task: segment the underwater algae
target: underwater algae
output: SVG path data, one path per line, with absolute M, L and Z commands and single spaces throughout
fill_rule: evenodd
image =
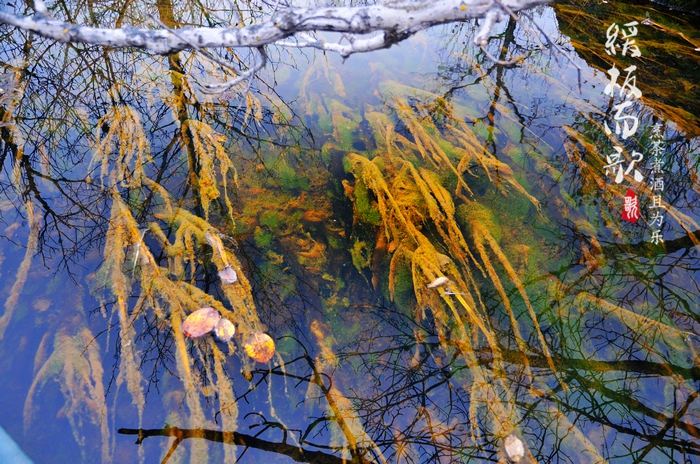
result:
M 30 346 L 29 381 L 21 401 L 24 429 L 64 422 L 81 460 L 99 462 L 233 462 L 266 458 L 278 462 L 516 462 L 620 462 L 691 459 L 699 454 L 697 420 L 697 275 L 697 145 L 690 117 L 665 93 L 648 93 L 648 109 L 664 119 L 675 156 L 668 166 L 688 193 L 666 209 L 671 226 L 664 250 L 636 243 L 642 232 L 621 222 L 618 209 L 625 192 L 603 174 L 603 148 L 618 141 L 602 131 L 600 104 L 587 94 L 576 96 L 548 68 L 526 58 L 521 67 L 496 69 L 474 51 L 455 52 L 439 68 L 454 73 L 468 62 L 475 84 L 456 90 L 448 78 L 434 85 L 391 62 L 390 51 L 385 62 L 369 59 L 370 74 L 357 78 L 366 61 L 352 67 L 316 56 L 286 79 L 280 70 L 280 94 L 263 85 L 243 87 L 238 99 L 201 95 L 189 81 L 198 65 L 189 53 L 180 53 L 148 63 L 155 78 L 108 84 L 106 103 L 71 117 L 71 130 L 28 129 L 21 93 L 31 91 L 32 76 L 20 73 L 13 106 L 3 106 L 3 144 L 14 151 L 8 160 L 18 185 L 29 185 L 17 206 L 27 228 L 0 320 L 0 339 L 15 344 L 21 327 L 38 324 L 42 334 Z M 101 236 L 89 245 L 74 316 L 65 316 L 62 301 L 49 295 L 50 309 L 28 313 L 23 297 L 43 295 L 36 271 L 52 219 L 53 191 L 40 180 L 29 189 L 39 158 L 48 176 L 56 170 L 72 130 L 80 133 L 74 150 L 87 154 L 68 177 L 86 189 L 72 199 L 99 198 L 76 215 L 99 210 Z M 541 117 L 526 118 L 532 82 L 545 83 L 560 117 L 537 124 Z M 54 150 L 33 150 L 27 134 L 45 130 L 55 138 Z M 494 52 L 504 55 L 520 36 L 510 21 Z M 572 48 L 585 56 L 593 41 L 576 39 L 572 31 Z M 172 7 L 158 1 L 162 22 L 173 25 Z M 566 28 L 575 7 L 563 5 L 556 10 Z M 203 331 L 191 330 L 202 308 L 209 308 Z M 427 43 L 415 40 L 416 51 L 431 56 Z M 219 336 L 219 322 L 231 323 L 229 336 Z M 65 287 L 69 279 L 60 273 L 50 281 Z M 647 199 L 652 190 L 640 185 L 638 194 Z M 47 455 L 28 449 L 40 463 Z M 294 103 L 285 103 L 283 93 L 294 94 Z M 74 228 L 72 218 L 55 226 Z

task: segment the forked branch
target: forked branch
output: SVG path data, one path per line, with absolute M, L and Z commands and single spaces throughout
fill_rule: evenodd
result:
M 262 22 L 241 27 L 189 27 L 181 29 L 124 27 L 117 28 L 97 27 L 75 24 L 51 17 L 43 2 L 34 1 L 36 13 L 32 16 L 22 16 L 7 12 L 0 12 L 0 23 L 38 34 L 43 37 L 66 43 L 81 43 L 115 48 L 134 47 L 160 54 L 166 54 L 188 49 L 235 47 L 257 48 L 272 44 L 298 48 L 311 47 L 339 53 L 343 56 L 386 48 L 432 26 L 475 18 L 486 18 L 475 40 L 481 45 L 493 26 L 503 14 L 527 9 L 549 2 L 547 0 L 417 0 L 413 1 L 394 1 L 372 6 L 306 8 L 282 7 Z M 338 42 L 328 42 L 312 34 L 318 32 L 335 32 L 344 34 Z

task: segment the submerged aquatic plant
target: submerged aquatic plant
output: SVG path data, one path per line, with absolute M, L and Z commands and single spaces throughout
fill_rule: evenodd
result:
M 190 139 L 197 162 L 197 168 L 191 172 L 193 186 L 197 189 L 198 198 L 204 211 L 205 220 L 209 218 L 210 202 L 219 198 L 223 194 L 229 218 L 233 223 L 233 206 L 231 202 L 228 186 L 232 179 L 234 186 L 237 182 L 237 172 L 224 146 L 226 139 L 223 135 L 217 133 L 206 123 L 188 118 L 182 125 L 183 138 Z M 217 179 L 217 172 L 219 175 L 221 186 L 219 186 Z M 218 163 L 218 172 L 214 163 Z
M 519 248 L 511 242 L 501 245 L 502 233 L 492 211 L 482 204 L 465 180 L 479 168 L 500 194 L 521 196 L 539 213 L 541 203 L 524 189 L 510 168 L 488 151 L 464 121 L 454 117 L 448 105 L 442 105 L 440 127 L 431 118 L 430 113 L 418 113 L 402 100 L 396 104 L 398 116 L 406 126 L 411 138 L 397 134 L 390 122 L 376 116 L 374 120 L 378 148 L 373 158 L 353 153 L 346 155 L 346 165 L 355 178 L 355 185 L 345 185 L 346 194 L 355 203 L 356 221 L 368 223 L 366 210 L 375 209 L 379 217 L 375 254 L 388 255 L 387 279 L 390 296 L 395 297 L 396 277 L 402 267 L 409 267 L 416 304 L 416 317 L 421 320 L 430 310 L 443 350 L 460 355 L 469 369 L 471 381 L 463 387 L 470 392 L 470 415 L 473 440 L 478 441 L 479 430 L 490 427 L 493 433 L 503 439 L 511 437 L 519 421 L 516 404 L 505 374 L 507 369 L 491 314 L 484 302 L 484 293 L 494 289 L 508 320 L 533 397 L 541 397 L 549 388 L 536 378 L 532 370 L 530 359 L 536 351 L 525 336 L 531 333 L 536 337 L 542 356 L 551 376 L 558 377 L 558 368 L 540 324 L 539 314 L 506 251 Z M 492 365 L 487 369 L 477 360 L 483 342 L 492 356 Z M 515 311 L 512 293 L 508 287 L 513 288 L 529 319 L 525 320 Z M 523 457 L 512 438 L 509 442 L 514 459 Z M 357 195 L 358 187 L 372 193 L 369 201 Z M 458 185 L 453 196 L 445 185 Z M 559 388 L 567 391 L 568 387 L 562 378 Z
M 96 126 L 98 131 L 95 142 L 91 164 L 100 164 L 100 181 L 111 180 L 117 182 L 131 182 L 136 181 L 144 175 L 144 166 L 153 160 L 150 157 L 150 146 L 140 120 L 140 116 L 136 110 L 126 105 L 115 105 L 101 118 L 97 122 Z
M 333 462 L 371 462 L 420 461 L 426 448 L 433 446 L 435 459 L 467 461 L 489 455 L 514 461 L 531 459 L 530 420 L 540 420 L 548 433 L 595 461 L 603 460 L 579 421 L 569 419 L 571 409 L 613 394 L 603 380 L 589 381 L 578 373 L 592 365 L 607 373 L 626 363 L 592 359 L 589 353 L 566 357 L 567 339 L 578 334 L 576 325 L 600 319 L 625 327 L 649 357 L 665 359 L 664 347 L 671 347 L 675 356 L 695 355 L 686 342 L 692 331 L 675 328 L 671 317 L 656 317 L 651 310 L 614 303 L 614 296 L 577 283 L 607 279 L 606 246 L 595 235 L 595 223 L 556 203 L 557 213 L 571 220 L 577 232 L 588 234 L 576 262 L 584 265 L 572 280 L 552 275 L 532 277 L 528 270 L 542 265 L 542 244 L 532 240 L 518 220 L 541 226 L 539 181 L 515 168 L 526 155 L 524 146 L 509 139 L 502 151 L 494 140 L 510 137 L 439 95 L 411 88 L 412 97 L 400 94 L 409 86 L 389 82 L 395 92 L 381 109 L 368 102 L 360 113 L 337 98 L 348 94 L 341 75 L 322 61 L 309 68 L 301 87 L 324 76 L 333 97 L 304 89 L 299 93 L 323 132 L 319 156 L 295 146 L 266 147 L 252 159 L 242 156 L 233 164 L 233 153 L 241 150 L 237 141 L 221 134 L 285 119 L 281 114 L 270 116 L 257 97 L 246 93 L 240 121 L 211 102 L 189 104 L 195 94 L 187 85 L 178 56 L 170 56 L 168 75 L 179 93 L 166 97 L 177 126 L 166 152 L 182 148 L 187 183 L 184 196 L 172 186 L 176 182 L 152 163 L 145 130 L 135 106 L 116 105 L 99 120 L 91 166 L 98 165 L 110 214 L 102 265 L 93 289 L 119 326 L 116 386 L 128 391 L 141 422 L 150 381 L 144 367 L 153 350 L 144 339 L 156 333 L 155 345 L 175 368 L 163 399 L 169 414 L 163 433 L 174 440 L 163 450 L 168 461 L 186 438 L 193 438 L 192 463 L 207 460 L 203 439 L 248 445 L 264 438 L 242 436 L 238 421 L 239 403 L 259 385 L 268 384 L 269 417 L 260 416 L 259 432 L 282 430 L 280 448 L 296 459 L 305 457 L 303 445 L 323 447 L 329 452 L 312 455 Z M 80 437 L 79 409 L 90 407 L 89 420 L 106 424 L 99 401 L 102 371 L 94 357 L 98 344 L 85 344 L 91 333 L 62 330 L 55 336 L 53 355 L 39 361 L 27 417 L 36 417 L 36 397 L 49 379 L 57 379 L 70 411 L 76 442 Z M 290 385 L 307 383 L 308 416 L 320 412 L 302 433 L 282 421 L 273 405 L 272 376 L 284 377 L 284 394 L 292 398 Z M 584 193 L 603 186 L 594 146 L 585 135 L 570 127 L 564 144 L 567 157 L 580 170 Z M 319 353 L 306 351 L 290 361 L 288 338 L 274 339 L 261 319 L 269 318 L 292 334 L 309 326 Z M 29 244 L 0 325 L 0 336 L 25 281 L 38 234 L 30 225 Z M 677 425 L 696 434 L 693 426 L 663 413 L 651 416 L 666 428 Z M 538 170 L 558 179 L 561 173 L 549 159 L 532 159 Z M 398 325 L 394 318 L 408 321 L 395 339 L 383 332 L 374 340 L 369 333 Z M 239 355 L 248 390 L 233 390 L 239 379 L 231 368 Z M 396 304 L 379 307 L 376 314 L 362 313 L 385 295 Z M 604 211 L 602 226 L 620 232 L 612 216 Z M 688 231 L 694 227 L 693 219 L 670 211 Z M 671 372 L 691 378 L 695 368 L 684 364 Z M 341 158 L 348 172 L 340 186 L 337 180 Z M 236 460 L 235 448 L 224 447 L 225 461 Z M 546 200 L 575 202 L 564 194 Z M 309 298 L 309 313 L 295 311 Z M 82 347 L 83 359 L 66 359 Z M 410 410 L 397 406 L 402 398 L 414 407 Z M 285 370 L 297 360 L 305 369 Z M 553 287 L 546 292 L 539 286 L 543 279 Z M 493 102 L 504 118 L 508 109 Z M 326 432 L 330 443 L 318 444 Z M 150 435 L 138 429 L 139 440 Z M 652 408 L 632 402 L 632 408 Z
M 2 340 L 14 314 L 22 289 L 26 283 L 33 256 L 37 250 L 39 233 L 39 218 L 35 215 L 33 203 L 30 199 L 25 205 L 25 209 L 29 225 L 29 233 L 26 244 L 26 248 L 24 256 L 16 273 L 15 280 L 10 291 L 10 294 L 4 303 L 4 311 L 0 319 L 0 341 Z
M 73 334 L 67 330 L 62 330 L 55 335 L 53 342 L 53 349 L 46 359 L 36 358 L 35 374 L 24 403 L 24 423 L 25 431 L 29 430 L 37 412 L 36 397 L 49 381 L 54 380 L 59 386 L 64 399 L 64 404 L 60 414 L 67 418 L 76 442 L 84 454 L 88 446 L 85 435 L 87 425 L 86 420 L 100 431 L 101 462 L 111 462 L 110 447 L 110 436 L 101 358 L 98 345 L 93 343 L 94 337 L 86 327 Z M 50 334 L 46 334 L 40 345 L 50 343 Z M 89 460 L 85 453 L 82 460 Z
M 472 385 L 471 410 L 473 433 L 478 425 L 477 408 L 488 405 L 492 425 L 509 430 L 512 426 L 514 410 L 508 387 L 502 382 L 504 369 L 498 344 L 481 298 L 481 292 L 473 271 L 483 272 L 483 268 L 493 268 L 489 260 L 478 261 L 468 245 L 455 216 L 456 210 L 450 195 L 440 184 L 437 176 L 427 170 L 415 168 L 411 162 L 396 156 L 378 156 L 371 160 L 357 154 L 348 154 L 350 171 L 375 194 L 378 210 L 382 220 L 380 227 L 386 236 L 389 250 L 393 250 L 389 272 L 389 288 L 393 293 L 393 275 L 404 260 L 410 265 L 419 318 L 425 317 L 424 310 L 429 309 L 438 326 L 446 350 L 456 349 L 464 358 L 474 378 Z M 478 335 L 482 336 L 494 355 L 493 371 L 487 371 L 478 363 L 474 346 L 470 340 Z M 447 279 L 452 282 L 450 290 L 437 292 L 429 284 L 439 279 Z M 439 252 L 436 247 L 437 240 L 425 234 L 431 229 L 435 230 L 444 247 L 450 251 L 449 255 Z M 528 350 L 523 342 L 518 345 L 526 359 Z M 490 398 L 505 396 L 504 402 L 494 403 Z M 511 317 L 513 329 L 518 334 L 518 321 Z
M 142 373 L 137 328 L 145 321 L 154 319 L 160 329 L 171 332 L 174 344 L 176 371 L 180 379 L 188 412 L 186 422 L 192 427 L 203 427 L 207 422 L 203 401 L 215 390 L 222 424 L 233 432 L 236 428 L 237 409 L 234 393 L 225 368 L 227 357 L 211 338 L 199 338 L 214 331 L 219 340 L 228 344 L 233 353 L 236 329 L 231 320 L 238 324 L 239 340 L 264 328 L 257 315 L 249 281 L 241 273 L 242 266 L 233 253 L 223 245 L 217 229 L 208 219 L 212 201 L 223 196 L 231 225 L 234 217 L 228 189 L 236 183 L 236 172 L 224 147 L 225 139 L 205 123 L 188 119 L 182 122 L 181 135 L 196 162 L 190 164 L 196 204 L 201 205 L 201 217 L 177 206 L 169 191 L 160 183 L 147 175 L 141 164 L 148 160 L 137 119 L 127 107 L 110 113 L 111 131 L 97 145 L 95 159 L 102 163 L 103 176 L 112 180 L 104 185 L 111 194 L 111 215 L 104 248 L 104 261 L 99 271 L 95 289 L 105 305 L 114 300 L 113 308 L 119 319 L 120 354 L 117 386 L 125 383 L 141 422 L 145 405 L 145 380 Z M 221 289 L 231 309 L 196 285 L 196 275 L 208 265 L 216 266 L 222 284 Z M 138 220 L 133 201 L 125 202 L 119 190 L 126 186 L 142 198 L 157 198 L 160 206 L 148 222 Z M 191 453 L 193 461 L 205 459 L 206 447 L 202 442 L 194 442 Z M 196 350 L 190 351 L 187 338 L 198 338 Z M 268 360 L 274 353 L 274 343 L 263 352 Z M 210 259 L 202 259 L 202 248 L 211 250 Z M 134 292 L 139 296 L 133 306 L 129 303 Z M 177 445 L 165 453 L 168 460 Z M 120 150 L 115 160 L 110 150 Z M 132 138 L 127 142 L 121 142 L 129 133 Z M 226 456 L 236 451 L 227 448 Z

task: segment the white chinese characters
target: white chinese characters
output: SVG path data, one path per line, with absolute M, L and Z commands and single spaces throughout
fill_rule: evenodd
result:
M 606 31 L 606 45 L 605 43 L 606 52 L 610 55 L 617 55 L 619 49 L 621 55 L 626 57 L 628 52 L 630 57 L 640 57 L 641 53 L 633 38 L 637 36 L 638 31 L 637 27 L 639 23 L 636 21 L 632 21 L 624 24 L 622 28 L 616 23 L 611 24 Z
M 644 178 L 640 170 L 635 166 L 643 160 L 643 156 L 640 152 L 633 151 L 631 160 L 626 167 L 622 148 L 616 145 L 613 153 L 606 156 L 606 162 L 609 163 L 604 166 L 604 171 L 606 176 L 610 176 L 614 174 L 614 180 L 616 184 L 622 183 L 626 176 L 629 176 L 632 172 L 632 179 L 636 182 L 641 182 Z
M 649 182 L 650 189 L 652 193 L 652 200 L 649 209 L 651 213 L 648 221 L 649 226 L 653 228 L 650 240 L 652 244 L 657 245 L 663 243 L 662 227 L 665 217 L 662 211 L 666 208 L 663 204 L 662 195 L 665 189 L 666 184 L 663 175 L 663 162 L 662 158 L 665 151 L 665 144 L 661 125 L 658 121 L 652 128 L 651 139 L 652 171 L 653 176 Z

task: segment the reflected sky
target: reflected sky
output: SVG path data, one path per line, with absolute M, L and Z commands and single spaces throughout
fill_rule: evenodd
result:
M 230 460 L 233 441 L 239 461 L 291 462 L 295 458 L 340 463 L 352 435 L 367 449 L 357 462 L 496 462 L 503 458 L 502 435 L 489 404 L 512 404 L 512 422 L 536 462 L 693 462 L 700 453 L 698 395 L 697 123 L 685 118 L 677 99 L 651 89 L 652 80 L 637 83 L 647 97 L 639 104 L 640 130 L 625 146 L 648 149 L 652 124 L 660 121 L 667 146 L 664 167 L 669 218 L 663 227 L 665 247 L 650 245 L 648 224 L 627 225 L 619 218 L 623 192 L 601 171 L 612 142 L 601 128 L 611 117 L 601 29 L 596 43 L 585 42 L 570 17 L 589 13 L 567 6 L 533 11 L 534 20 L 556 44 L 556 50 L 523 23 L 505 22 L 494 33 L 488 52 L 502 60 L 525 56 L 520 66 L 497 66 L 469 43 L 478 26 L 472 22 L 433 29 L 390 49 L 344 59 L 310 52 L 271 51 L 273 63 L 247 91 L 216 97 L 201 95 L 193 81 L 218 72 L 197 56 L 184 53 L 169 58 L 55 45 L 3 30 L 1 131 L 0 272 L 7 325 L 0 339 L 0 371 L 3 375 L 0 423 L 34 462 L 80 461 L 147 462 L 197 460 L 195 447 L 205 443 L 210 462 Z M 108 180 L 93 157 L 96 141 L 110 133 L 109 109 L 121 104 L 134 109 L 148 144 L 143 169 L 184 208 L 204 217 L 202 206 L 193 197 L 191 143 L 180 129 L 185 119 L 205 122 L 225 138 L 222 144 L 235 167 L 237 183 L 229 185 L 236 217 L 229 223 L 223 198 L 214 200 L 209 219 L 236 254 L 251 285 L 260 321 L 276 340 L 279 356 L 269 365 L 251 364 L 238 345 L 220 346 L 238 409 L 236 435 L 222 435 L 222 409 L 205 364 L 215 355 L 208 343 L 188 342 L 187 349 L 202 387 L 200 399 L 206 422 L 174 449 L 169 427 L 192 428 L 171 326 L 139 306 L 140 284 L 135 283 L 128 303 L 133 325 L 146 404 L 141 420 L 120 375 L 121 344 L 117 306 L 100 272 L 112 205 Z M 503 387 L 487 389 L 462 355 L 459 324 L 441 321 L 438 307 L 417 304 L 411 269 L 399 266 L 390 285 L 391 243 L 382 243 L 380 222 L 371 208 L 362 211 L 356 174 L 347 161 L 348 152 L 378 158 L 390 152 L 417 164 L 416 126 L 449 156 L 458 145 L 456 120 L 474 136 L 495 168 L 486 170 L 476 159 L 462 174 L 472 194 L 463 200 L 457 193 L 460 181 L 430 164 L 456 203 L 455 221 L 470 244 L 484 242 L 473 250 L 483 268 L 474 275 L 493 345 L 474 334 L 474 362 Z M 162 205 L 155 194 L 144 194 L 126 183 L 115 186 L 144 231 Z M 180 274 L 213 297 L 224 300 L 224 291 L 204 257 L 201 264 Z M 31 200 L 39 229 L 24 284 L 16 287 L 29 239 L 27 200 Z M 420 227 L 446 255 L 452 250 L 428 217 Z M 144 234 L 144 243 L 163 267 L 170 263 L 155 234 Z M 647 14 L 666 26 L 678 18 L 625 6 L 620 17 Z M 689 58 L 664 62 L 683 83 L 695 77 L 683 73 Z M 530 319 L 527 300 L 535 310 L 549 354 Z M 641 210 L 646 211 L 652 195 L 641 189 Z M 514 333 L 509 310 L 520 323 L 521 334 Z M 131 248 L 128 261 L 135 271 L 138 259 Z M 653 69 L 655 55 L 638 67 Z M 135 446 L 138 428 L 149 429 Z M 502 285 L 487 271 L 491 262 Z M 202 15 L 176 9 L 176 16 Z M 338 423 L 338 407 L 348 424 Z

